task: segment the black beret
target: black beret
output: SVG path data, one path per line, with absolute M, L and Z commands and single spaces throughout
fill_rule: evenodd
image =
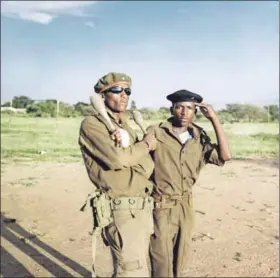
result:
M 179 90 L 167 96 L 166 98 L 173 103 L 180 102 L 194 102 L 201 103 L 203 99 L 200 95 L 193 93 L 187 90 Z

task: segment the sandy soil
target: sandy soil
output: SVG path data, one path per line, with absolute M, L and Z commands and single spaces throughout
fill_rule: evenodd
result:
M 22 166 L 2 165 L 1 173 L 1 277 L 89 277 L 91 266 L 91 223 L 90 212 L 80 212 L 79 210 L 91 185 L 89 181 L 83 165 L 78 163 L 74 164 L 58 165 L 44 164 L 33 166 Z M 196 210 L 196 225 L 191 256 L 185 272 L 185 277 L 279 277 L 278 259 L 279 245 L 279 169 L 278 160 L 245 160 L 228 162 L 223 168 L 208 165 L 203 171 L 194 189 L 194 202 Z M 98 275 L 110 277 L 112 269 L 109 249 L 99 240 L 97 266 Z

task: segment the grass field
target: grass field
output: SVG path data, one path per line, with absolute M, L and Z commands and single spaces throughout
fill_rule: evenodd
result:
M 81 156 L 78 144 L 78 138 L 79 128 L 82 118 L 60 118 L 59 120 L 47 118 L 31 118 L 2 115 L 1 120 L 1 159 L 2 163 L 20 162 L 20 163 L 45 161 L 65 163 L 70 162 L 81 161 Z M 279 123 L 236 123 L 234 124 L 224 124 L 224 128 L 229 140 L 230 146 L 234 159 L 239 159 L 259 157 L 274 157 L 278 156 L 279 148 Z M 207 122 L 196 123 L 203 127 L 208 133 L 215 142 L 216 140 L 211 123 Z M 131 122 L 131 126 L 138 132 L 140 132 L 134 122 Z M 145 122 L 147 126 L 157 122 Z

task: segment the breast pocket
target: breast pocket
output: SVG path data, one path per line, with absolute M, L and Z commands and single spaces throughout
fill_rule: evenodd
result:
M 179 153 L 181 148 L 180 144 L 175 138 L 169 139 L 171 138 L 166 138 L 166 137 L 160 134 L 157 134 L 156 137 L 159 143 L 160 146 L 161 144 L 163 148 L 171 150 L 175 152 L 175 153 Z
M 193 174 L 198 174 L 202 166 L 202 147 L 196 142 L 190 142 L 190 144 L 187 144 L 185 148 L 184 159 L 185 162 Z

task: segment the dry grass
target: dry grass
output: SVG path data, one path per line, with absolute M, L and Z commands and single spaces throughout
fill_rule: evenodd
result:
M 81 156 L 78 144 L 78 137 L 79 129 L 82 118 L 62 118 L 57 121 L 51 118 L 38 118 L 18 117 L 6 115 L 2 115 L 1 126 L 1 140 L 2 144 L 1 153 L 1 157 L 2 163 L 17 162 L 35 162 L 44 161 L 65 163 L 70 162 L 81 161 Z M 229 140 L 230 146 L 234 159 L 258 157 L 274 157 L 278 156 L 279 150 L 279 139 L 278 135 L 279 123 L 236 123 L 234 124 L 224 124 L 224 128 Z M 207 122 L 196 123 L 205 129 L 209 134 L 214 142 L 216 140 L 211 123 Z M 140 130 L 132 120 L 130 125 L 141 135 Z M 146 121 L 144 125 L 148 126 L 156 123 L 159 121 Z

